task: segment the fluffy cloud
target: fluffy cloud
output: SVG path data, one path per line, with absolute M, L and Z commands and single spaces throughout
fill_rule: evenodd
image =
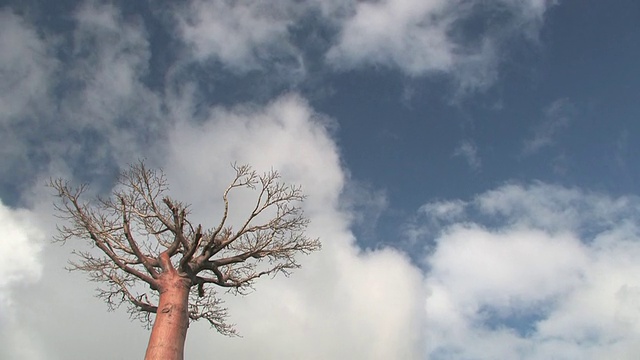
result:
M 43 359 L 37 349 L 38 345 L 30 336 L 29 332 L 20 325 L 20 318 L 16 315 L 15 308 L 19 306 L 21 289 L 27 288 L 40 280 L 43 272 L 42 259 L 42 250 L 44 243 L 45 233 L 41 228 L 38 217 L 32 211 L 21 209 L 11 209 L 0 202 L 0 236 L 2 248 L 0 255 L 0 357 L 22 359 Z
M 301 47 L 294 40 L 296 33 L 310 18 L 326 27 L 322 44 L 330 44 L 321 50 L 326 63 L 336 70 L 348 70 L 371 66 L 385 66 L 413 76 L 444 74 L 453 78 L 461 90 L 470 90 L 487 87 L 495 81 L 500 60 L 506 44 L 516 38 L 535 42 L 546 11 L 554 2 L 543 0 L 529 0 L 525 1 L 497 0 L 482 2 L 432 0 L 428 1 L 413 0 L 357 1 L 340 2 L 332 1 L 316 1 L 296 2 L 284 0 L 272 2 L 267 5 L 259 1 L 234 2 L 236 3 L 196 1 L 190 3 L 189 11 L 181 13 L 178 18 L 181 37 L 190 47 L 197 60 L 216 59 L 230 70 L 243 72 L 263 68 L 268 61 L 282 63 L 291 71 L 304 73 L 305 69 Z M 492 13 L 491 21 L 483 23 L 477 20 Z
M 261 279 L 256 286 L 256 293 L 245 297 L 225 296 L 231 317 L 243 339 L 224 338 L 204 324 L 194 324 L 190 327 L 186 356 L 195 359 L 210 357 L 212 341 L 217 355 L 242 359 L 264 358 L 269 359 L 293 358 L 418 359 L 422 357 L 423 309 L 423 274 L 401 252 L 390 249 L 364 252 L 358 248 L 349 228 L 351 215 L 345 212 L 339 201 L 341 192 L 347 180 L 342 170 L 338 149 L 326 129 L 330 120 L 314 112 L 303 99 L 295 95 L 287 95 L 263 107 L 251 104 L 229 108 L 212 108 L 204 122 L 183 121 L 174 126 L 162 152 L 150 156 L 149 161 L 164 168 L 170 181 L 173 197 L 192 203 L 194 220 L 209 226 L 218 218 L 221 192 L 232 176 L 230 162 L 251 163 L 259 172 L 272 168 L 280 170 L 284 181 L 301 184 L 309 197 L 303 206 L 312 221 L 308 235 L 322 238 L 323 250 L 301 260 L 303 267 L 289 278 Z M 37 287 L 21 289 L 21 300 L 14 312 L 23 321 L 13 324 L 11 333 L 30 334 L 29 348 L 41 350 L 51 358 L 80 359 L 90 352 L 95 359 L 134 356 L 144 352 L 149 333 L 128 321 L 124 312 L 107 313 L 104 303 L 92 298 L 92 285 L 80 274 L 68 274 L 62 271 L 69 250 L 77 245 L 70 243 L 66 247 L 48 246 L 45 264 L 48 268 Z M 236 219 L 252 198 L 252 193 L 242 193 L 232 198 L 232 211 Z M 12 347 L 4 350 L 9 358 L 38 359 L 37 353 L 25 354 Z M 172 107 L 173 113 L 187 116 L 191 111 L 188 105 Z M 104 338 L 119 343 L 119 347 L 97 351 L 105 346 Z M 48 311 L 54 303 L 56 312 Z
M 265 62 L 275 60 L 282 57 L 296 59 L 298 50 L 288 41 L 289 33 L 289 26 L 293 25 L 301 14 L 302 6 L 290 1 L 275 1 L 267 3 L 258 1 L 228 2 L 195 0 L 191 2 L 188 11 L 181 13 L 178 19 L 180 32 L 183 38 L 191 47 L 194 58 L 201 61 L 210 58 L 217 59 L 228 68 L 240 72 L 244 72 L 262 67 Z M 297 66 L 303 65 L 298 62 Z
M 178 197 L 189 200 L 208 223 L 219 210 L 214 207 L 231 174 L 229 160 L 252 164 L 258 170 L 279 169 L 286 181 L 302 184 L 309 197 L 304 206 L 307 214 L 312 220 L 310 235 L 322 237 L 324 250 L 301 260 L 304 267 L 290 278 L 277 278 L 260 282 L 256 293 L 243 298 L 227 298 L 232 317 L 243 337 L 242 342 L 226 339 L 219 341 L 217 353 L 233 354 L 237 358 L 308 358 L 312 359 L 345 358 L 363 359 L 420 358 L 419 335 L 423 324 L 421 314 L 422 275 L 401 253 L 389 249 L 363 253 L 358 249 L 348 228 L 350 215 L 342 212 L 339 199 L 345 180 L 336 146 L 325 129 L 326 119 L 312 111 L 302 98 L 289 94 L 273 102 L 263 109 L 247 106 L 225 109 L 214 109 L 208 121 L 201 125 L 181 124 L 171 135 L 172 150 L 166 169 Z M 198 358 L 202 349 L 199 344 L 215 334 L 197 331 L 190 333 L 189 357 Z M 233 209 L 240 213 L 246 197 L 238 197 Z
M 353 15 L 345 20 L 338 41 L 328 54 L 329 61 L 337 67 L 350 69 L 364 65 L 381 65 L 400 69 L 409 75 L 421 75 L 433 73 L 442 73 L 451 75 L 462 89 L 484 88 L 495 80 L 497 68 L 504 43 L 514 36 L 535 39 L 550 2 L 537 0 L 523 1 L 491 1 L 479 3 L 475 2 L 434 0 L 429 1 L 409 0 L 386 0 L 375 2 L 357 2 Z M 493 22 L 481 24 L 477 22 L 479 14 L 496 14 Z
M 166 170 L 174 197 L 193 204 L 194 219 L 207 225 L 218 216 L 221 191 L 232 175 L 229 162 L 249 163 L 259 170 L 278 169 L 286 181 L 301 184 L 309 196 L 304 209 L 312 220 L 309 235 L 322 237 L 324 250 L 300 260 L 304 267 L 290 278 L 263 279 L 257 286 L 257 292 L 246 297 L 224 297 L 243 339 L 222 338 L 202 323 L 190 326 L 186 356 L 194 359 L 210 357 L 212 347 L 218 356 L 235 358 L 376 359 L 525 358 L 631 358 L 638 353 L 640 293 L 637 277 L 639 200 L 632 197 L 612 198 L 604 195 L 539 183 L 526 186 L 512 183 L 479 195 L 471 201 L 453 200 L 425 204 L 410 227 L 413 242 L 428 240 L 425 253 L 411 254 L 425 266 L 421 272 L 403 252 L 389 248 L 366 252 L 358 247 L 349 227 L 357 216 L 344 209 L 341 195 L 350 185 L 336 144 L 327 130 L 332 121 L 314 111 L 304 99 L 294 94 L 282 96 L 265 105 L 243 104 L 231 107 L 211 107 L 200 102 L 203 90 L 185 80 L 183 88 L 167 86 L 160 96 L 145 84 L 152 49 L 142 21 L 124 16 L 116 6 L 87 1 L 72 14 L 74 31 L 58 43 L 9 11 L 0 14 L 0 44 L 11 50 L 0 54 L 0 76 L 15 85 L 13 92 L 1 87 L 2 99 L 3 152 L 27 167 L 27 151 L 41 151 L 53 167 L 43 169 L 39 179 L 59 170 L 73 175 L 75 180 L 96 180 L 99 190 L 108 189 L 114 168 L 141 156 Z M 535 37 L 550 1 L 487 1 L 482 6 L 463 2 L 377 1 L 373 2 L 275 2 L 267 9 L 258 2 L 225 3 L 193 1 L 178 26 L 196 61 L 213 58 L 235 71 L 250 71 L 275 55 L 295 58 L 299 51 L 289 40 L 293 25 L 315 10 L 335 30 L 326 60 L 335 69 L 358 69 L 366 65 L 387 66 L 411 75 L 452 74 L 463 88 L 483 87 L 494 77 L 502 42 L 513 36 Z M 0 292 L 13 301 L 10 316 L 21 320 L 2 323 L 0 357 L 27 359 L 87 359 L 127 358 L 143 354 L 149 332 L 129 323 L 125 312 L 106 313 L 104 304 L 92 297 L 92 287 L 81 274 L 67 274 L 63 269 L 70 249 L 49 245 L 39 258 L 37 241 L 53 232 L 37 230 L 32 212 L 0 207 L 4 237 L 17 251 L 0 263 Z M 478 12 L 497 10 L 505 20 L 476 33 L 466 28 Z M 250 192 L 234 197 L 234 214 L 239 215 L 251 199 Z M 68 66 L 59 64 L 53 48 L 68 57 Z M 5 174 L 14 174 L 18 166 L 1 165 Z M 384 208 L 386 198 L 379 196 L 374 203 Z M 48 204 L 52 198 L 43 195 L 35 200 Z M 40 279 L 35 286 L 14 285 Z M 47 116 L 31 117 L 32 110 Z
M 36 281 L 41 277 L 42 268 L 39 258 L 45 235 L 38 227 L 38 221 L 29 210 L 15 210 L 7 207 L 0 202 L 0 236 L 3 240 L 2 246 L 4 250 L 0 253 L 0 305 L 7 303 L 11 300 L 9 291 L 12 286 L 31 283 Z
M 632 359 L 638 350 L 637 342 L 640 337 L 640 283 L 635 275 L 640 269 L 635 260 L 640 253 L 640 229 L 635 221 L 640 210 L 640 200 L 632 197 L 613 199 L 607 196 L 544 184 L 536 184 L 531 186 L 507 185 L 477 196 L 474 201 L 464 204 L 464 218 L 457 217 L 446 225 L 438 224 L 440 233 L 425 262 L 429 269 L 426 282 L 429 295 L 426 300 L 427 322 L 426 344 L 432 359 L 469 358 L 487 359 L 497 358 L 547 359 L 551 356 L 561 359 L 596 359 L 613 356 L 620 359 Z M 435 209 L 443 207 L 426 204 L 424 208 Z M 423 233 L 433 234 L 433 222 L 430 230 Z
M 346 182 L 338 149 L 327 129 L 333 121 L 313 111 L 303 99 L 295 95 L 284 96 L 263 107 L 255 104 L 209 108 L 198 103 L 199 89 L 188 84 L 181 88 L 167 87 L 164 99 L 149 89 L 144 79 L 149 69 L 150 46 L 142 22 L 124 15 L 113 5 L 90 1 L 78 6 L 72 14 L 74 30 L 54 42 L 40 36 L 15 15 L 6 15 L 17 32 L 45 50 L 57 49 L 69 57 L 59 70 L 61 77 L 50 80 L 40 63 L 33 74 L 55 106 L 47 107 L 47 116 L 39 120 L 19 114 L 23 126 L 10 128 L 12 138 L 25 142 L 24 128 L 39 128 L 38 140 L 49 164 L 23 178 L 40 179 L 65 173 L 77 181 L 91 180 L 97 194 L 109 189 L 115 168 L 142 156 L 166 170 L 175 197 L 193 204 L 195 220 L 210 225 L 219 209 L 219 195 L 231 176 L 230 162 L 249 163 L 259 170 L 278 169 L 286 182 L 301 184 L 309 196 L 304 209 L 313 222 L 308 232 L 323 239 L 323 251 L 301 260 L 304 267 L 290 278 L 265 279 L 257 286 L 257 293 L 245 298 L 227 296 L 232 320 L 244 336 L 242 340 L 223 338 L 202 324 L 194 324 L 189 332 L 188 356 L 195 359 L 209 357 L 212 341 L 216 342 L 216 355 L 239 358 L 350 358 L 359 359 L 420 358 L 422 350 L 419 341 L 422 328 L 422 301 L 424 297 L 421 272 L 400 252 L 389 249 L 362 253 L 348 227 L 353 216 L 345 211 L 338 200 Z M 21 346 L 2 346 L 2 356 L 9 358 L 38 359 L 45 353 L 49 359 L 119 358 L 143 353 L 149 333 L 128 321 L 124 312 L 107 313 L 104 304 L 92 297 L 94 287 L 80 274 L 67 274 L 63 269 L 73 244 L 63 247 L 47 245 L 44 259 L 25 259 L 7 270 L 6 277 L 37 280 L 43 265 L 46 269 L 37 285 L 15 289 L 20 299 L 11 310 L 11 316 L 21 320 L 2 327 L 2 332 L 16 335 L 5 339 Z M 252 194 L 241 194 L 233 200 L 234 212 L 242 212 Z M 36 190 L 37 198 L 29 199 L 40 204 L 51 202 L 51 196 Z M 44 51 L 44 63 L 55 62 L 57 52 Z M 106 347 L 104 338 L 119 343 L 118 348 Z M 32 244 L 19 236 L 14 238 L 19 246 Z M 40 209 L 44 215 L 51 212 L 50 206 Z M 49 226 L 45 237 L 50 237 L 54 230 Z M 3 58 L 4 64 L 20 65 Z M 24 250 L 33 255 L 38 249 Z

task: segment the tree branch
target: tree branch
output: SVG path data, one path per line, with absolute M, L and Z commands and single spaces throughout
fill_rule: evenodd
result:
M 122 197 L 120 199 L 122 207 L 122 212 L 123 230 L 126 238 L 133 252 L 138 259 L 153 278 L 156 279 L 158 278 L 158 272 L 153 268 L 154 262 L 157 267 L 157 261 L 154 259 L 153 261 L 147 256 L 142 253 L 139 248 L 131 233 L 130 225 L 129 220 L 127 216 L 127 210 L 125 201 Z
M 300 267 L 294 256 L 299 253 L 305 254 L 320 249 L 320 240 L 308 238 L 304 234 L 308 221 L 297 204 L 305 199 L 300 188 L 277 182 L 280 176 L 275 170 L 259 175 L 247 165 L 232 165 L 236 173 L 233 180 L 224 191 L 222 197 L 224 209 L 221 218 L 214 228 L 204 229 L 202 225 L 194 226 L 189 220 L 189 207 L 164 195 L 168 188 L 164 175 L 146 168 L 142 161 L 121 174 L 111 197 L 91 203 L 83 203 L 79 200 L 86 188 L 85 184 L 74 189 L 64 180 L 51 180 L 49 185 L 55 189 L 61 201 L 55 204 L 58 217 L 68 223 L 60 227 L 54 240 L 63 242 L 77 238 L 84 240 L 100 251 L 72 251 L 79 259 L 77 263 L 71 262 L 70 270 L 86 271 L 90 280 L 108 285 L 99 289 L 99 295 L 112 309 L 127 301 L 131 315 L 148 322 L 150 314 L 157 311 L 156 301 L 166 280 L 176 276 L 190 287 L 188 308 L 190 320 L 205 319 L 222 334 L 235 335 L 234 327 L 225 322 L 226 312 L 213 288 L 222 287 L 236 294 L 246 294 L 255 280 L 265 275 L 288 274 L 288 270 Z M 228 223 L 230 216 L 230 193 L 240 188 L 257 190 L 255 200 L 235 231 Z M 138 295 L 142 283 L 148 284 L 151 288 Z

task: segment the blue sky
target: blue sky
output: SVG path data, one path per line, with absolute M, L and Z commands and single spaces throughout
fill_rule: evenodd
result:
M 82 274 L 67 274 L 63 268 L 75 243 L 62 247 L 48 243 L 55 230 L 51 191 L 42 185 L 52 176 L 90 184 L 94 194 L 108 194 L 119 171 L 139 157 L 167 172 L 173 196 L 193 204 L 194 217 L 205 225 L 220 211 L 219 194 L 231 177 L 230 162 L 250 163 L 258 170 L 279 169 L 286 181 L 301 184 L 309 196 L 304 208 L 312 222 L 308 232 L 323 239 L 323 251 L 301 260 L 304 267 L 290 278 L 261 281 L 255 293 L 243 298 L 224 296 L 242 339 L 224 338 L 200 323 L 190 326 L 186 357 L 200 360 L 214 355 L 246 359 L 540 359 L 635 359 L 640 350 L 640 264 L 640 211 L 638 154 L 640 127 L 640 4 L 636 1 L 466 0 L 294 1 L 187 1 L 169 5 L 143 1 L 0 1 L 0 219 L 0 234 L 5 250 L 0 253 L 0 357 L 11 359 L 87 359 L 105 359 L 141 357 L 149 332 L 128 320 L 125 311 L 108 312 Z

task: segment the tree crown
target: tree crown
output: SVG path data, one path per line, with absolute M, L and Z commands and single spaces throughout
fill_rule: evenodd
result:
M 189 316 L 191 320 L 205 319 L 223 335 L 236 335 L 235 327 L 226 322 L 227 310 L 215 289 L 221 287 L 237 294 L 246 294 L 256 279 L 265 275 L 286 274 L 300 266 L 295 257 L 299 253 L 307 254 L 320 249 L 320 241 L 306 236 L 305 231 L 309 221 L 303 214 L 300 204 L 305 198 L 300 187 L 280 183 L 280 175 L 275 171 L 259 174 L 246 165 L 232 165 L 236 176 L 222 194 L 224 208 L 220 220 L 208 229 L 189 221 L 190 207 L 169 197 L 167 179 L 162 171 L 149 169 L 141 160 L 121 173 L 116 187 L 109 198 L 96 198 L 89 202 L 80 199 L 87 189 L 86 185 L 75 187 L 62 178 L 49 181 L 60 199 L 55 205 L 58 217 L 64 220 L 64 225 L 59 226 L 54 241 L 66 242 L 72 238 L 87 241 L 93 249 L 72 251 L 76 259 L 70 262 L 69 270 L 85 271 L 91 280 L 102 284 L 98 289 L 98 297 L 105 300 L 111 310 L 127 302 L 129 315 L 151 325 L 151 315 L 157 311 L 158 292 L 162 291 L 164 279 L 172 273 L 182 277 L 190 288 L 189 301 Z M 229 193 L 241 188 L 253 189 L 257 194 L 253 207 L 236 229 L 228 224 L 230 204 Z

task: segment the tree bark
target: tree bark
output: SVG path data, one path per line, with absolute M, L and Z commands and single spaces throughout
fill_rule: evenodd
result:
M 159 289 L 160 293 L 159 302 L 155 319 L 145 357 L 145 360 L 183 360 L 184 354 L 184 348 L 189 321 L 188 316 L 188 300 L 190 285 L 190 281 L 179 275 L 174 271 L 160 275 L 159 281 L 160 285 Z

